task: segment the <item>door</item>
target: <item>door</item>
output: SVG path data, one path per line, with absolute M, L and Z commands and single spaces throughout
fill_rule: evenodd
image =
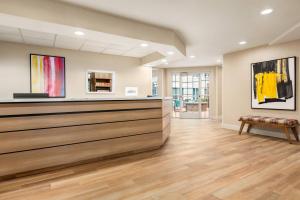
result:
M 200 108 L 200 112 L 201 118 L 209 118 L 209 74 L 207 73 L 201 73 L 200 76 L 200 91 L 199 98 Z
M 209 73 L 191 73 L 183 72 L 181 73 L 176 73 L 172 75 L 172 82 L 173 104 L 173 117 L 188 118 L 209 118 Z

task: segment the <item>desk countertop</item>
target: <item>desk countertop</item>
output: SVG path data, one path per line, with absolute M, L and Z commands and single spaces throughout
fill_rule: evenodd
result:
M 141 100 L 160 100 L 165 99 L 167 98 L 155 97 L 136 98 L 127 98 L 123 97 L 125 98 L 49 98 L 25 99 L 0 99 L 0 104 L 3 103 L 30 103 L 49 102 L 83 102 L 87 101 L 91 102 L 96 101 L 122 101 Z

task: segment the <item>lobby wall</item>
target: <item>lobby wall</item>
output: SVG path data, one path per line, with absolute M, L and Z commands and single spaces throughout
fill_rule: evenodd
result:
M 263 46 L 242 51 L 225 54 L 223 60 L 223 75 L 222 94 L 223 98 L 222 103 L 223 127 L 234 129 L 238 129 L 240 124 L 237 119 L 243 115 L 256 115 L 276 117 L 294 118 L 300 120 L 299 106 L 300 106 L 299 100 L 296 102 L 297 110 L 295 111 L 266 110 L 260 109 L 251 109 L 251 90 L 250 69 L 251 63 L 283 58 L 287 57 L 296 56 L 297 58 L 296 72 L 297 80 L 296 90 L 297 94 L 297 99 L 299 99 L 300 89 L 299 81 L 299 62 L 298 60 L 300 56 L 300 40 L 269 46 Z M 257 129 L 253 129 L 255 133 L 270 135 L 280 137 L 284 135 L 273 131 L 265 131 Z
M 123 97 L 125 96 L 125 86 L 138 87 L 138 97 L 144 97 L 151 94 L 151 89 L 152 69 L 144 66 L 140 66 L 140 59 L 130 57 L 109 55 L 96 53 L 84 52 L 79 51 L 44 47 L 4 42 L 0 42 L 0 99 L 8 99 L 12 98 L 13 93 L 17 92 L 21 93 L 30 92 L 30 62 L 29 54 L 32 53 L 59 56 L 64 56 L 66 63 L 66 98 L 88 98 Z M 86 94 L 86 70 L 100 70 L 115 71 L 116 75 L 116 82 L 115 93 L 111 94 Z

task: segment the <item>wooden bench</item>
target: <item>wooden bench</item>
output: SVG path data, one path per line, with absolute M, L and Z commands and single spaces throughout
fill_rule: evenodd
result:
M 296 140 L 299 142 L 299 138 L 297 130 L 297 126 L 299 125 L 298 120 L 294 119 L 276 118 L 269 117 L 255 116 L 241 116 L 239 120 L 240 122 L 241 120 L 241 124 L 239 132 L 240 136 L 242 132 L 245 125 L 246 124 L 248 124 L 247 133 L 249 133 L 252 126 L 258 126 L 263 128 L 265 127 L 282 129 L 286 136 L 289 143 L 291 144 L 292 142 L 289 130 L 290 128 Z

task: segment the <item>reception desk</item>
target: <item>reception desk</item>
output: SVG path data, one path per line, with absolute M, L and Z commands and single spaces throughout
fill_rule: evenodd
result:
M 160 148 L 164 144 L 170 133 L 170 123 L 171 99 L 146 98 L 144 99 L 79 99 L 45 100 L 16 100 L 0 102 L 0 179 L 23 174 L 29 172 L 43 171 L 50 170 L 55 167 L 60 167 L 78 164 L 109 157 L 117 156 Z

